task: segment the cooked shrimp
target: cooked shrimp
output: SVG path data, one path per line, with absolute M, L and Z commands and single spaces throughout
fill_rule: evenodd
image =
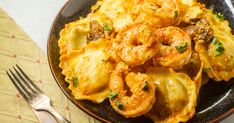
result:
M 190 37 L 181 29 L 176 27 L 169 26 L 171 27 L 167 27 L 159 29 L 156 32 L 156 40 L 160 42 L 160 50 L 155 56 L 153 60 L 155 65 L 161 65 L 165 67 L 170 67 L 174 69 L 178 69 L 182 68 L 185 64 L 187 64 L 190 58 L 192 53 L 191 45 L 191 41 Z
M 122 60 L 131 66 L 135 66 L 143 64 L 148 60 L 152 58 L 156 53 L 158 49 L 155 47 L 157 46 L 156 43 L 154 36 L 152 27 L 142 23 L 138 23 L 136 24 L 130 25 L 118 34 L 116 39 L 114 42 L 115 44 L 113 45 L 117 55 L 119 56 L 121 60 Z
M 126 75 L 125 80 L 123 78 L 126 73 L 125 72 L 127 69 L 127 67 L 122 67 L 118 68 L 111 74 L 110 81 L 109 85 L 110 89 L 109 99 L 113 108 L 119 113 L 124 116 L 128 118 L 129 117 L 136 117 L 144 114 L 148 112 L 152 107 L 155 101 L 155 86 L 152 81 L 150 77 L 148 75 L 139 73 L 135 74 L 136 73 L 130 73 Z M 124 89 L 129 87 L 129 90 Z M 116 66 L 119 67 L 119 66 L 120 65 Z
M 140 13 L 136 20 L 143 20 L 149 22 L 152 26 L 161 27 L 173 25 L 179 17 L 180 13 L 180 9 L 179 4 L 177 1 L 178 0 L 144 0 L 144 1 L 141 6 L 140 4 L 139 7 L 141 9 L 136 8 L 136 13 Z

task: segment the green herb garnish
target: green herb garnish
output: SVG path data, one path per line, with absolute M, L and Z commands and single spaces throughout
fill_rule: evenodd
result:
M 215 13 L 216 18 L 217 18 L 222 21 L 223 20 L 225 19 L 224 15 L 223 15 L 220 13 Z
M 183 42 L 183 44 L 182 42 L 180 46 L 175 46 L 175 48 L 179 51 L 177 52 L 183 53 L 187 48 L 187 42 Z
M 78 85 L 78 78 L 76 77 L 74 77 L 72 78 L 73 84 L 76 88 Z
M 204 67 L 203 71 L 206 73 L 210 72 L 211 70 L 211 68 L 209 67 Z
M 118 95 L 116 92 L 110 92 L 108 96 L 109 99 L 111 100 L 115 99 Z
M 175 20 L 178 16 L 178 10 L 175 10 L 174 13 L 174 18 Z
M 106 57 L 100 60 L 103 62 L 108 62 L 109 58 L 110 57 Z
M 124 105 L 120 102 L 118 101 L 119 100 L 115 101 L 116 106 L 120 109 L 122 110 L 124 107 Z
M 224 53 L 224 49 L 225 51 L 224 47 L 223 47 L 221 42 L 217 40 L 218 39 L 214 37 L 212 40 L 212 44 L 216 45 L 215 46 L 216 54 L 215 52 L 215 57 L 217 57 Z
M 107 24 L 104 24 L 103 30 L 104 29 L 106 31 L 112 31 L 112 27 Z
M 143 86 L 142 89 L 144 91 L 148 91 L 149 89 L 148 81 L 145 81 Z

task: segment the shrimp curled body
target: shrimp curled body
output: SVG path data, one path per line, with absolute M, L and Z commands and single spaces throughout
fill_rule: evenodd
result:
M 139 23 L 135 23 L 137 24 L 130 25 L 123 30 L 119 33 L 116 40 L 115 41 L 115 49 L 116 53 L 120 58 L 123 61 L 131 66 L 135 66 L 143 64 L 148 60 L 152 58 L 156 53 L 158 49 L 155 47 L 157 47 L 154 35 L 154 31 L 153 31 L 152 27 L 149 26 L 145 24 Z
M 124 72 L 126 72 L 126 69 L 120 68 L 122 69 L 115 70 L 111 75 L 109 86 L 110 88 L 110 93 L 116 93 L 115 98 L 110 99 L 112 98 L 109 97 L 111 104 L 114 109 L 115 110 L 122 115 L 128 118 L 129 117 L 136 117 L 147 113 L 152 107 L 155 101 L 155 86 L 152 81 L 152 80 L 148 75 L 139 73 L 135 74 L 136 73 L 128 73 L 125 78 L 125 81 L 123 77 L 124 76 Z M 127 84 L 130 91 L 129 93 L 127 89 L 125 89 Z
M 191 40 L 189 36 L 181 29 L 176 27 L 170 26 L 169 27 L 161 28 L 156 31 L 156 40 L 160 42 L 160 46 L 159 47 L 160 51 L 154 56 L 153 61 L 154 59 L 154 64 L 158 65 L 158 64 L 165 67 L 170 67 L 174 69 L 179 69 L 183 67 L 184 65 L 188 63 L 190 58 L 191 58 L 192 51 L 191 44 Z

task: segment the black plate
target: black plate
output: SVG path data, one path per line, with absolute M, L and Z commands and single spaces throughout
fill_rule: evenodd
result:
M 93 0 L 70 0 L 61 10 L 58 14 L 56 19 L 52 27 L 48 40 L 48 58 L 51 70 L 57 82 L 61 89 L 68 98 L 78 107 L 87 113 L 103 122 L 126 123 L 153 123 L 150 119 L 144 117 L 130 118 L 125 118 L 114 111 L 107 100 L 100 104 L 95 104 L 88 101 L 79 101 L 75 100 L 73 96 L 68 92 L 67 85 L 64 80 L 64 76 L 61 74 L 61 70 L 59 67 L 59 49 L 57 43 L 59 37 L 59 33 L 66 23 L 76 20 L 81 16 L 85 17 L 89 13 L 90 7 L 97 1 Z M 196 115 L 188 122 L 193 123 L 216 122 L 228 116 L 234 112 L 234 81 L 233 79 L 228 82 L 222 82 L 218 83 L 211 80 L 205 85 L 201 88 L 197 106 L 196 111 Z M 231 0 L 201 0 L 202 3 L 206 4 L 207 7 L 217 12 L 221 12 L 231 23 L 232 32 L 234 32 L 234 23 L 232 23 L 234 19 L 234 8 L 231 6 L 233 5 Z

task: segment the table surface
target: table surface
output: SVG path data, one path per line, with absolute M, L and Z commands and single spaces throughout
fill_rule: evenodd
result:
M 2 7 L 15 21 L 38 45 L 41 48 L 46 52 L 47 48 L 47 38 L 52 24 L 57 14 L 62 7 L 68 0 L 0 0 L 0 7 Z M 234 113 L 233 115 L 229 117 L 222 121 L 220 122 L 223 123 L 233 123 L 234 121 Z

